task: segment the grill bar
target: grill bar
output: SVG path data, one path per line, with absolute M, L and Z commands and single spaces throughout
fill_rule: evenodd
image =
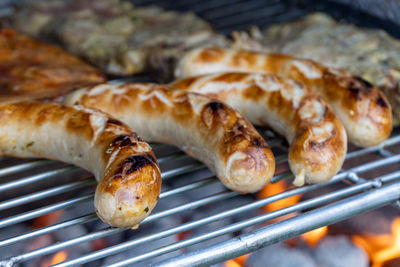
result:
M 228 241 L 206 248 L 177 257 L 173 258 L 155 266 L 205 266 L 235 257 L 247 254 L 267 245 L 286 240 L 311 230 L 343 220 L 364 212 L 397 200 L 400 198 L 400 182 L 391 185 L 355 196 L 324 207 L 275 224 L 250 233 L 245 234 Z M 113 267 L 118 266 L 125 266 L 128 261 L 113 265 Z
M 102 230 L 80 237 L 73 239 L 40 249 L 32 251 L 28 253 L 9 259 L 8 261 L 14 263 L 28 260 L 35 257 L 44 255 L 84 242 L 90 241 L 95 239 L 104 237 L 124 230 L 125 229 L 111 228 L 107 228 Z M 220 201 L 224 199 L 229 198 L 237 194 L 236 192 L 227 191 L 190 203 L 165 211 L 155 214 L 151 215 L 145 219 L 142 223 L 142 225 L 151 221 L 167 216 L 177 213 L 181 211 L 194 208 L 211 203 L 216 201 Z M 173 193 L 169 193 L 165 196 L 171 196 L 178 193 L 182 191 L 182 189 L 178 189 Z M 195 187 L 191 185 L 186 188 L 189 190 Z M 160 199 L 165 198 L 163 192 L 160 196 Z M 209 184 L 209 181 L 204 182 Z M 201 185 L 199 182 L 197 185 Z M 89 198 L 93 198 L 90 195 Z
M 0 241 L 0 247 L 3 246 L 13 244 L 20 241 L 35 237 L 42 235 L 51 233 L 57 230 L 73 226 L 77 224 L 81 224 L 97 219 L 96 213 L 94 213 L 87 215 L 60 223 L 37 230 L 26 234 L 20 235 L 4 240 Z M 160 197 L 164 198 L 176 195 L 177 194 L 212 184 L 217 182 L 217 178 L 207 178 L 200 181 L 196 182 L 171 190 L 162 193 Z
M 0 177 L 1 177 L 23 171 L 28 170 L 39 167 L 47 165 L 50 163 L 54 162 L 50 160 L 39 160 L 41 161 L 37 161 L 19 164 L 4 168 L 0 169 Z
M 400 171 L 394 173 L 384 176 L 375 179 L 352 187 L 317 198 L 309 200 L 275 212 L 271 212 L 265 215 L 257 217 L 229 227 L 221 229 L 215 232 L 207 234 L 203 236 L 190 239 L 177 243 L 176 247 L 172 245 L 128 260 L 121 265 L 114 266 L 123 266 L 135 263 L 182 248 L 228 233 L 234 232 L 250 226 L 270 220 L 293 212 L 297 212 L 317 206 L 333 200 L 359 193 L 365 190 L 378 187 L 384 182 L 388 182 L 400 178 Z M 327 184 L 322 185 L 318 184 L 294 189 L 269 197 L 235 209 L 190 223 L 185 224 L 174 228 L 167 231 L 148 236 L 142 240 L 136 240 L 102 250 L 77 259 L 73 261 L 68 261 L 56 266 L 73 266 L 77 264 L 81 264 L 125 250 L 142 243 L 150 241 L 156 238 L 162 238 L 169 235 L 187 231 L 193 228 L 236 214 L 241 213 L 247 210 L 259 208 L 276 201 L 287 198 L 291 196 L 304 193 L 326 186 Z M 355 172 L 350 171 L 348 172 L 343 172 L 327 183 L 330 184 L 336 183 L 347 177 L 350 174 Z M 381 161 L 381 164 L 387 164 L 387 161 Z M 368 167 L 362 170 L 368 170 Z
M 148 227 L 166 218 L 172 218 L 186 213 L 195 214 L 210 206 L 222 203 L 236 203 L 232 200 L 244 197 L 221 188 L 220 183 L 204 165 L 191 159 L 186 154 L 164 145 L 154 144 L 152 146 L 157 156 L 162 150 L 170 153 L 158 158 L 162 170 L 163 186 L 164 190 L 160 197 L 160 204 L 191 193 L 193 200 L 186 200 L 173 207 L 156 209 L 144 222 L 138 233 L 143 235 L 94 252 L 89 252 L 78 258 L 71 258 L 56 266 L 75 266 L 126 253 L 162 239 L 189 231 L 198 231 L 193 236 L 180 241 L 170 241 L 168 245 L 157 245 L 144 252 L 129 256 L 124 260 L 115 260 L 106 266 L 128 266 L 140 262 L 144 264 L 155 258 L 156 266 L 170 266 L 207 265 L 245 254 L 261 247 L 293 237 L 312 229 L 339 221 L 386 204 L 399 208 L 400 180 L 400 135 L 397 129 L 393 136 L 378 147 L 359 149 L 349 152 L 346 157 L 346 162 L 352 162 L 373 154 L 374 158 L 342 171 L 327 183 L 296 188 L 265 198 L 251 201 L 240 205 L 228 204 L 229 208 L 196 219 L 192 219 L 176 225 L 158 229 Z M 205 2 L 198 0 L 178 1 L 155 0 L 138 0 L 134 3 L 140 5 L 156 4 L 166 8 L 184 11 L 191 10 L 210 21 L 218 32 L 229 34 L 233 30 L 245 29 L 254 24 L 261 26 L 299 17 L 313 8 L 294 7 L 292 1 L 258 0 L 249 1 L 239 0 L 226 0 Z M 67 183 L 11 197 L 0 202 L 0 211 L 7 213 L 23 205 L 28 207 L 26 212 L 10 215 L 6 218 L 0 218 L 0 228 L 9 227 L 15 224 L 29 224 L 28 220 L 62 209 L 76 208 L 83 203 L 89 204 L 93 199 L 91 184 L 95 184 L 93 178 L 89 176 L 84 180 L 74 180 Z M 30 174 L 0 185 L 0 192 L 7 193 L 65 176 L 73 178 L 77 174 L 82 175 L 84 171 L 74 166 L 64 165 L 53 170 L 49 169 L 55 162 L 47 160 L 35 160 L 33 161 L 0 168 L 0 177 L 9 178 L 13 175 Z M 73 235 L 69 239 L 5 259 L 0 256 L 0 266 L 10 266 L 37 259 L 42 256 L 100 239 L 123 233 L 130 234 L 128 229 L 118 229 L 102 226 L 86 234 Z M 8 249 L 8 246 L 28 242 L 47 234 L 55 234 L 68 228 L 80 227 L 99 222 L 96 214 L 88 211 L 85 215 L 74 215 L 64 221 L 0 240 L 0 249 Z M 287 167 L 288 159 L 286 141 L 265 129 L 259 129 L 273 149 L 280 172 L 272 178 L 272 183 L 293 178 Z M 271 203 L 294 196 L 329 188 L 339 184 L 345 188 L 303 201 L 291 206 L 265 214 L 254 214 L 257 210 Z M 29 202 L 37 202 L 71 192 L 63 201 L 44 206 L 29 208 Z M 239 219 L 212 230 L 199 231 L 213 223 L 222 222 L 240 215 L 245 215 Z M 291 218 L 265 227 L 264 223 L 291 213 Z M 172 257 L 163 262 L 156 256 L 168 256 L 184 248 L 185 254 Z M 121 81 L 149 81 L 148 76 L 123 79 Z M 215 189 L 204 196 L 195 197 L 196 190 Z M 380 171 L 372 180 L 366 179 L 369 171 Z M 343 13 L 352 17 L 357 13 L 346 9 Z M 218 241 L 218 237 L 227 237 L 228 241 Z M 241 235 L 235 237 L 234 233 L 239 231 Z M 195 243 L 201 245 L 199 249 L 194 247 Z M 318 9 L 325 5 L 320 2 Z M 175 177 L 182 182 L 175 182 Z M 368 25 L 375 24 L 369 20 Z M 80 194 L 74 195 L 78 190 Z
M 1 220 L 0 221 L 0 228 L 2 228 L 18 223 L 38 217 L 57 210 L 64 208 L 66 208 L 75 204 L 83 202 L 92 200 L 93 198 L 93 194 L 89 195 L 75 198 L 65 201 L 64 201 L 51 205 L 41 208 L 28 212 Z
M 243 212 L 247 210 L 259 208 L 272 202 L 292 196 L 292 195 L 301 194 L 338 182 L 355 174 L 365 172 L 371 169 L 398 162 L 400 161 L 400 155 L 395 155 L 362 165 L 340 173 L 332 180 L 325 184 L 314 185 L 298 188 L 246 205 L 241 208 L 231 210 L 219 216 L 214 216 L 201 220 L 186 224 L 179 228 L 149 236 L 148 238 L 152 240 L 170 233 L 177 233 L 191 229 L 215 220 Z M 12 258 L 6 261 L 15 263 L 25 261 L 35 257 L 55 252 L 68 247 L 100 238 L 123 231 L 123 229 L 106 228 L 102 230 L 80 237 L 66 241 Z M 71 226 L 79 223 L 83 223 L 92 220 L 95 215 L 91 214 L 83 217 L 74 219 L 67 222 L 52 226 L 30 233 L 28 233 L 21 237 L 18 236 L 8 240 L 3 240 L 0 244 L 10 244 L 26 238 L 31 238 L 45 233 L 49 233 L 60 229 L 65 225 Z M 81 263 L 87 262 L 114 254 L 138 244 L 134 240 L 131 244 L 129 241 L 122 244 L 116 248 L 112 247 L 84 256 L 72 261 L 71 265 Z M 383 148 L 400 143 L 400 136 L 396 136 L 387 140 L 378 147 L 363 149 L 348 153 L 347 158 L 349 159 L 369 153 L 374 152 L 382 151 Z M 144 223 L 163 217 L 171 215 L 187 209 L 196 207 L 213 202 L 206 199 L 206 202 L 200 202 L 188 204 L 156 214 L 149 216 Z M 218 181 L 214 178 L 208 178 L 201 181 L 197 182 L 162 193 L 161 198 L 169 197 L 182 192 Z M 371 182 L 363 183 L 359 185 L 363 190 L 371 188 L 371 185 L 381 184 L 382 178 L 379 178 Z M 215 200 L 216 201 L 228 198 L 237 194 L 232 192 L 226 192 L 224 196 Z M 9 219 L 5 221 L 0 221 L 0 226 L 9 225 L 16 222 Z M 292 212 L 304 206 L 293 206 L 288 210 L 283 210 L 283 212 Z M 292 173 L 284 173 L 275 177 L 287 178 L 292 177 Z M 395 172 L 389 176 L 393 179 L 398 177 L 399 173 Z M 55 210 L 53 206 L 59 207 L 56 205 L 45 207 L 45 209 L 51 208 L 51 211 Z M 37 214 L 34 210 L 33 214 L 28 214 L 30 219 Z M 172 155 L 167 157 L 173 161 L 176 155 Z M 91 200 L 91 196 L 83 199 L 86 201 Z M 287 158 L 286 154 L 281 156 L 283 160 Z M 61 208 L 68 204 L 61 202 Z M 205 240 L 206 236 L 195 240 Z M 146 259 L 143 254 L 139 259 Z M 278 218 L 280 213 L 274 213 Z M 43 214 L 40 208 L 38 213 Z M 62 264 L 70 264 L 69 261 Z M 165 177 L 169 178 L 172 176 L 168 175 Z M 181 154 L 176 157 L 183 157 Z M 138 260 L 136 257 L 131 260 Z M 17 217 L 18 221 L 22 220 Z M 267 220 L 272 218 L 266 217 Z M 160 252 L 165 252 L 165 249 Z M 180 171 L 175 173 L 182 173 Z
M 66 248 L 75 245 L 85 242 L 100 238 L 105 236 L 105 230 L 108 235 L 122 231 L 122 229 L 114 228 L 108 228 L 103 231 L 99 231 L 92 234 L 88 238 L 88 235 L 73 239 L 64 242 L 60 242 L 50 246 L 40 249 L 33 251 L 13 258 L 9 260 L 14 263 L 24 261 L 40 256 L 49 254 Z M 156 219 L 171 215 L 183 210 L 189 209 L 208 204 L 214 202 L 223 200 L 233 196 L 238 193 L 228 191 L 207 198 L 200 201 L 195 202 L 180 206 L 174 209 L 171 209 L 157 214 L 151 215 L 148 217 L 141 223 L 142 225 Z
M 0 185 L 0 192 L 31 184 L 37 182 L 42 181 L 45 179 L 53 178 L 56 176 L 64 174 L 71 174 L 75 171 L 79 170 L 79 168 L 75 167 L 66 167 L 59 169 L 55 170 L 41 173 L 42 174 L 35 175 L 21 179 L 3 184 Z
M 166 180 L 174 177 L 180 175 L 192 172 L 198 170 L 206 168 L 204 164 L 198 163 L 193 163 L 195 164 L 191 164 L 181 167 L 167 171 L 163 172 L 161 176 L 163 180 Z
M 41 191 L 36 193 L 29 194 L 22 197 L 17 198 L 6 201 L 0 203 L 0 210 L 3 210 L 21 205 L 34 201 L 50 197 L 62 193 L 71 191 L 91 185 L 95 184 L 95 180 L 87 180 L 89 181 L 76 182 L 65 185 L 60 186 L 46 190 Z
M 216 8 L 220 8 L 227 5 L 233 4 L 237 2 L 240 2 L 240 0 L 222 1 L 224 0 L 221 1 L 211 1 L 206 5 L 203 4 L 202 1 L 197 1 L 201 3 L 197 3 L 190 6 L 190 10 L 196 13 L 204 13 L 209 10 L 212 10 Z
M 249 209 L 253 209 L 261 207 L 277 200 L 286 198 L 293 195 L 305 193 L 309 191 L 314 190 L 321 187 L 326 186 L 326 184 L 322 185 L 318 185 L 308 186 L 300 188 L 282 193 L 271 198 L 265 199 L 265 201 L 258 201 L 246 206 L 243 206 L 244 210 Z M 400 159 L 398 156 L 394 158 L 383 159 L 372 164 L 367 164 L 357 167 L 346 172 L 343 172 L 336 176 L 335 179 L 331 180 L 328 184 L 333 183 L 345 178 L 349 175 L 354 173 L 367 171 L 375 167 L 384 165 L 400 161 Z M 109 256 L 111 252 L 116 253 L 120 251 L 120 248 L 116 249 L 113 247 L 97 252 L 91 257 L 88 256 L 90 260 L 98 259 L 101 255 L 101 257 Z M 220 218 L 226 217 L 230 214 L 237 214 L 244 211 L 241 208 L 236 210 L 232 210 L 228 213 L 223 213 L 222 215 L 208 218 L 205 223 L 210 221 L 217 220 Z M 80 257 L 77 261 L 73 261 L 71 264 L 81 264 L 87 262 L 85 257 Z M 204 183 L 209 183 L 212 179 L 207 179 L 204 181 L 187 186 L 192 188 L 196 185 L 200 185 Z M 92 240 L 93 236 L 98 236 L 95 234 L 93 235 L 85 236 L 83 241 L 79 242 L 85 242 L 89 240 Z M 389 139 L 386 143 L 393 143 L 397 140 L 400 141 L 400 137 L 395 139 Z M 129 243 L 125 243 L 119 247 L 126 249 L 130 248 L 129 247 Z M 372 183 L 364 184 L 365 188 L 362 189 L 370 188 L 369 186 L 370 184 L 374 185 L 376 182 Z M 181 192 L 185 189 L 183 187 L 177 189 L 176 193 Z M 166 192 L 169 194 L 165 195 L 164 193 L 160 196 L 163 198 L 171 195 L 171 193 Z M 349 153 L 348 156 L 352 158 L 353 153 Z M 115 232 L 112 231 L 108 231 L 107 234 L 111 234 Z M 191 229 L 191 228 L 184 228 L 183 231 Z M 364 151 L 370 151 L 369 147 L 368 149 L 364 149 Z M 162 215 L 156 215 L 159 217 L 162 217 L 166 215 Z M 152 215 L 147 219 L 152 220 Z M 48 253 L 54 252 L 52 249 Z M 200 219 L 199 224 L 203 223 Z M 62 246 L 61 249 L 65 248 L 65 246 Z M 194 223 L 193 225 L 195 226 L 198 224 Z M 360 154 L 359 150 L 357 154 Z M 183 211 L 185 208 L 181 208 Z M 394 173 L 397 175 L 399 173 Z
M 15 244 L 15 243 L 29 239 L 43 235 L 52 233 L 52 232 L 69 227 L 80 224 L 82 224 L 98 219 L 96 214 L 92 212 L 92 214 L 87 215 L 77 218 L 60 223 L 56 224 L 46 227 L 24 234 L 0 241 L 0 247 Z
M 190 230 L 197 227 L 237 214 L 250 210 L 262 207 L 273 202 L 295 195 L 307 192 L 310 188 L 304 187 L 298 188 L 279 194 L 275 195 L 272 197 L 257 201 L 251 203 L 219 214 L 189 223 L 184 224 L 180 226 L 140 239 L 135 240 L 119 245 L 90 254 L 80 258 L 73 261 L 68 261 L 63 263 L 57 266 L 74 266 L 74 264 L 80 264 L 113 254 L 128 249 L 146 242 L 148 242 L 168 236 Z M 145 259 L 157 255 L 153 254 L 149 254 Z M 320 185 L 315 185 L 314 188 L 319 186 Z M 332 183 L 337 181 L 331 181 Z M 292 208 L 296 208 L 293 205 Z M 128 263 L 134 263 L 135 261 Z M 144 258 L 139 258 L 142 260 Z M 275 217 L 282 216 L 280 215 Z
M 242 222 L 234 224 L 211 233 L 209 233 L 179 242 L 166 247 L 161 248 L 134 258 L 132 258 L 115 264 L 109 265 L 114 267 L 119 266 L 126 266 L 143 261 L 144 260 L 170 252 L 179 249 L 185 248 L 191 245 L 196 244 L 209 239 L 229 233 L 232 233 L 240 230 L 246 227 L 252 226 L 263 222 L 283 216 L 302 209 L 306 209 L 312 207 L 317 204 L 322 204 L 329 201 L 333 200 L 340 196 L 353 193 L 359 190 L 349 190 L 353 188 L 349 188 L 340 192 L 334 193 L 325 196 L 320 199 L 315 199 L 291 206 L 291 207 L 273 212 Z M 179 262 L 179 256 L 177 259 L 173 264 L 177 264 L 173 266 L 181 266 Z M 209 249 L 209 253 L 215 253 L 215 251 Z M 59 266 L 73 266 L 71 265 L 66 265 L 60 264 Z M 194 266 L 191 264 L 189 265 L 181 265 L 184 266 Z M 192 255 L 191 253 L 187 255 Z

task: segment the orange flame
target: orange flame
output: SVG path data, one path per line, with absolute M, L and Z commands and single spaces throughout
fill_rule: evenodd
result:
M 56 223 L 60 221 L 61 216 L 63 212 L 63 210 L 56 210 L 56 211 L 43 215 L 39 217 L 33 221 L 33 227 L 36 228 L 40 228 L 55 224 Z
M 91 246 L 92 250 L 100 250 L 106 247 L 107 243 L 105 239 L 101 238 L 99 239 L 94 240 L 91 242 Z
M 380 235 L 370 234 L 362 236 L 357 235 L 352 237 L 353 242 L 366 250 L 370 258 L 371 263 L 371 267 L 383 267 L 384 263 L 390 260 L 395 258 L 400 257 L 400 217 L 394 220 L 391 227 L 392 234 L 384 234 Z
M 327 225 L 322 227 L 318 228 L 303 234 L 301 237 L 303 238 L 310 247 L 313 247 L 318 244 L 319 241 L 326 235 L 327 235 L 328 229 Z
M 186 239 L 190 237 L 190 233 L 189 231 L 185 231 L 183 232 L 177 233 L 175 236 L 178 241 L 181 241 Z
M 281 193 L 285 191 L 289 188 L 284 180 L 282 180 L 275 183 L 266 185 L 262 190 L 257 193 L 256 197 L 259 199 L 269 197 Z M 295 204 L 299 202 L 301 195 L 295 195 L 290 197 L 279 200 L 271 203 L 263 207 L 262 210 L 265 212 L 272 212 Z M 224 267 L 240 267 L 244 266 L 247 259 L 250 254 L 247 254 L 240 257 L 226 261 Z M 293 215 L 289 214 L 284 217 L 290 217 Z M 279 219 L 282 220 L 282 217 Z
M 227 261 L 226 261 L 224 265 L 224 267 L 242 267 L 242 265 L 241 265 L 234 260 L 236 259 L 232 259 Z
M 288 187 L 283 179 L 282 180 L 275 183 L 265 186 L 262 190 L 257 193 L 257 198 L 264 198 L 272 196 L 285 191 L 289 188 Z M 263 207 L 264 212 L 270 212 L 278 210 L 295 204 L 299 202 L 301 195 L 295 195 L 290 197 L 279 200 L 271 203 Z
M 223 267 L 240 267 L 244 266 L 246 261 L 250 254 L 246 254 L 246 255 L 241 256 L 234 259 L 229 260 L 225 262 L 225 266 Z
M 44 261 L 41 266 L 42 267 L 46 267 L 58 264 L 66 260 L 67 259 L 67 255 L 66 251 L 59 251 L 53 256 L 51 260 Z
M 266 185 L 262 190 L 257 193 L 256 197 L 259 199 L 269 197 L 278 194 L 287 190 L 288 188 L 285 181 L 283 180 L 272 184 Z M 261 209 L 265 212 L 272 212 L 295 204 L 299 202 L 301 195 L 296 195 L 287 198 L 276 201 L 265 206 Z M 247 254 L 240 257 L 226 261 L 225 263 L 225 267 L 240 267 L 244 266 L 247 259 L 250 254 Z M 290 213 L 288 216 L 291 217 Z

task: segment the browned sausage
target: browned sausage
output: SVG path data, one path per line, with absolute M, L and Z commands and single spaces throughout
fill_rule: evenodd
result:
M 148 216 L 156 204 L 160 193 L 161 183 L 160 171 L 151 147 L 137 136 L 129 127 L 105 113 L 77 106 L 70 107 L 52 103 L 26 102 L 18 103 L 0 103 L 0 154 L 18 157 L 40 157 L 64 161 L 85 168 L 94 174 L 98 182 L 95 197 L 95 206 L 97 214 L 104 222 L 117 227 L 136 227 L 144 218 Z
M 186 92 L 179 90 L 173 90 L 168 86 L 140 83 L 122 83 L 120 84 L 103 84 L 87 89 L 83 89 L 72 93 L 66 97 L 65 102 L 70 104 L 74 103 L 93 108 L 98 108 L 118 118 L 137 130 L 140 135 L 147 141 L 166 143 L 175 145 L 206 164 L 228 188 L 243 193 L 259 191 L 265 184 L 269 182 L 274 173 L 275 163 L 272 153 L 266 142 L 258 133 L 252 125 L 237 112 L 224 103 L 196 93 Z
M 354 76 L 343 70 L 324 67 L 310 60 L 300 59 L 285 55 L 259 53 L 240 50 L 213 48 L 201 48 L 188 52 L 181 60 L 176 70 L 176 76 L 180 78 L 190 76 L 211 73 L 231 71 L 265 73 L 275 74 L 285 78 L 301 81 L 316 93 L 322 96 L 331 106 L 345 127 L 350 141 L 357 145 L 366 147 L 377 145 L 390 136 L 392 128 L 392 117 L 391 108 L 384 94 L 371 84 L 358 77 Z
M 290 80 L 284 80 L 274 75 L 246 73 L 221 73 L 192 77 L 174 82 L 171 86 L 187 91 L 202 93 L 225 102 L 235 108 L 254 124 L 262 126 L 269 126 L 286 137 L 290 144 L 289 159 L 290 168 L 296 177 L 294 184 L 302 185 L 305 181 L 309 183 L 319 183 L 327 181 L 335 175 L 340 169 L 344 160 L 347 148 L 347 138 L 344 128 L 327 103 L 320 97 L 314 95 L 305 86 Z

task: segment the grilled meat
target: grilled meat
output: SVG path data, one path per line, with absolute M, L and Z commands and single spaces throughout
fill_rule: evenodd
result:
M 35 99 L 60 95 L 81 87 L 96 84 L 106 80 L 100 71 L 88 65 L 57 47 L 40 42 L 12 30 L 6 29 L 0 29 L 0 101 L 9 100 Z
M 247 38 L 244 33 L 236 34 L 239 46 L 244 47 L 252 45 L 250 48 L 254 48 L 254 39 L 260 43 L 263 51 L 274 53 L 283 53 L 314 60 L 330 67 L 341 68 L 362 77 L 366 80 L 374 84 L 385 92 L 392 105 L 394 116 L 397 125 L 399 124 L 400 116 L 400 41 L 395 39 L 382 30 L 361 28 L 354 25 L 338 22 L 327 15 L 320 13 L 315 13 L 296 21 L 284 24 L 273 25 L 267 29 L 262 33 L 255 28 L 250 31 L 251 38 Z M 253 40 L 252 44 L 249 40 Z
M 133 7 L 130 3 L 118 0 L 83 0 L 69 1 L 57 0 L 55 1 L 42 1 L 25 4 L 17 7 L 13 16 L 7 19 L 7 25 L 22 31 L 30 35 L 60 44 L 73 54 L 81 57 L 104 70 L 107 74 L 118 75 L 129 75 L 153 69 L 168 76 L 176 59 L 180 57 L 185 50 L 210 42 L 215 45 L 220 42 L 225 43 L 225 38 L 214 33 L 210 25 L 190 12 L 180 13 L 172 11 L 166 11 L 156 6 L 144 7 Z

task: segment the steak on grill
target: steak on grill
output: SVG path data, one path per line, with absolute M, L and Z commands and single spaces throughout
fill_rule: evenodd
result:
M 165 75 L 169 76 L 169 70 L 177 58 L 186 50 L 196 46 L 211 42 L 215 44 L 226 40 L 223 36 L 216 35 L 209 24 L 190 12 L 181 13 L 173 11 L 166 11 L 156 6 L 142 7 L 135 7 L 128 2 L 117 0 L 80 0 L 70 1 L 57 0 L 53 1 L 43 1 L 27 3 L 16 7 L 14 14 L 6 19 L 6 25 L 36 37 L 59 44 L 73 54 L 81 57 L 99 67 L 108 74 L 125 76 L 146 71 L 150 69 L 161 70 Z

